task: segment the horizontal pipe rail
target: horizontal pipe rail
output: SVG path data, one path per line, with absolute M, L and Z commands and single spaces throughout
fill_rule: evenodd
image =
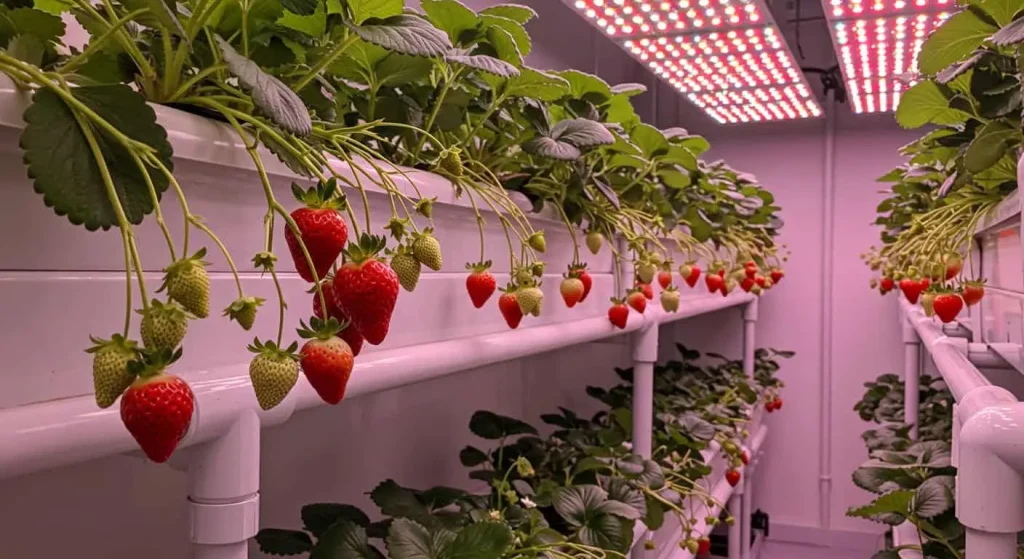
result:
M 965 340 L 951 338 L 944 334 L 940 323 L 925 315 L 923 309 L 910 305 L 906 300 L 901 300 L 906 318 L 918 334 L 922 345 L 930 354 L 937 368 L 957 401 L 961 401 L 971 390 L 992 385 L 969 359 Z

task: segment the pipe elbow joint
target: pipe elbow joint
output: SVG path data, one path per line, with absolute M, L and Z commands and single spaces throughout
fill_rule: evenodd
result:
M 1018 497 L 1024 493 L 1024 436 L 1020 428 L 1024 418 L 1024 407 L 1007 391 L 999 387 L 987 386 L 972 390 L 957 406 L 961 427 L 956 440 L 956 464 L 958 468 L 956 488 L 957 517 L 967 527 L 981 531 L 995 533 L 1014 533 L 1024 530 L 1024 500 Z

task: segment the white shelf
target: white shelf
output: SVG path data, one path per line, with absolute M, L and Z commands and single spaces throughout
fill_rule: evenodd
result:
M 1006 228 L 1020 224 L 1021 212 L 1021 201 L 1018 189 L 1012 192 L 997 205 L 994 210 L 979 222 L 975 234 L 977 236 L 983 236 L 992 234 Z

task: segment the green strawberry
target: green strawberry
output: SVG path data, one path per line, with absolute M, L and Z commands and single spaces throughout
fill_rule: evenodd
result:
M 94 393 L 97 404 L 100 408 L 108 408 L 128 388 L 135 379 L 135 374 L 129 370 L 128 363 L 137 357 L 138 351 L 137 343 L 131 340 L 127 340 L 120 334 L 114 334 L 110 340 L 106 340 L 90 336 L 93 346 L 85 351 L 93 354 L 93 368 Z
M 546 241 L 543 230 L 538 230 L 529 236 L 527 240 L 528 245 L 534 250 L 543 254 L 546 250 Z
M 600 231 L 591 230 L 586 235 L 585 241 L 588 248 L 594 255 L 598 254 L 605 240 L 604 236 Z
M 636 275 L 642 283 L 651 284 L 658 270 L 656 265 L 652 262 L 648 261 L 641 261 L 636 268 Z
M 247 349 L 257 355 L 250 361 L 249 371 L 250 377 L 258 403 L 262 409 L 267 410 L 274 408 L 287 396 L 297 381 L 299 370 L 297 350 L 298 344 L 294 342 L 287 349 L 281 349 L 273 341 L 261 342 L 257 337 Z
M 165 269 L 164 282 L 158 291 L 166 290 L 169 298 L 181 304 L 184 309 L 199 318 L 206 318 L 209 314 L 210 281 L 205 268 L 208 264 L 202 260 L 206 253 L 205 247 L 191 257 L 185 257 L 173 263 Z
M 416 237 L 413 243 L 413 255 L 417 261 L 435 271 L 439 271 L 442 266 L 442 255 L 440 243 L 432 234 L 432 230 L 428 228 Z
M 421 264 L 415 257 L 406 250 L 400 249 L 392 258 L 390 265 L 392 269 L 398 277 L 400 285 L 407 291 L 412 292 L 416 288 L 421 271 Z
M 179 303 L 173 300 L 166 303 L 154 299 L 151 303 L 149 308 L 137 312 L 143 316 L 140 331 L 144 347 L 148 350 L 174 349 L 179 346 L 186 333 L 188 315 Z
M 542 305 L 544 294 L 538 287 L 534 286 L 521 288 L 517 293 L 517 301 L 523 314 L 532 314 L 535 312 L 539 315 L 541 305 Z
M 247 331 L 251 329 L 254 324 L 257 314 L 258 307 L 264 303 L 265 299 L 251 296 L 247 297 L 242 296 L 237 299 L 227 308 L 223 311 L 223 316 L 228 316 L 230 320 L 236 320 L 243 329 Z
M 464 174 L 464 169 L 461 157 L 461 149 L 457 147 L 453 147 L 442 150 L 437 163 L 437 167 L 442 170 L 455 177 L 460 177 Z

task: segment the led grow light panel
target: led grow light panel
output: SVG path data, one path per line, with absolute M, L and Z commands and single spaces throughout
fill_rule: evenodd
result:
M 807 83 L 773 20 L 764 0 L 563 0 L 648 67 L 660 78 L 672 85 L 691 101 L 720 123 L 733 123 L 819 117 L 822 111 L 810 91 Z
M 902 94 L 913 82 L 918 70 L 917 61 L 921 48 L 928 36 L 950 16 L 949 10 L 955 6 L 954 0 L 823 0 L 852 108 L 857 113 L 871 113 L 894 111 Z
M 573 0 L 573 7 L 610 36 L 629 37 L 705 30 L 713 28 L 732 27 L 763 23 L 762 8 L 752 0 Z

